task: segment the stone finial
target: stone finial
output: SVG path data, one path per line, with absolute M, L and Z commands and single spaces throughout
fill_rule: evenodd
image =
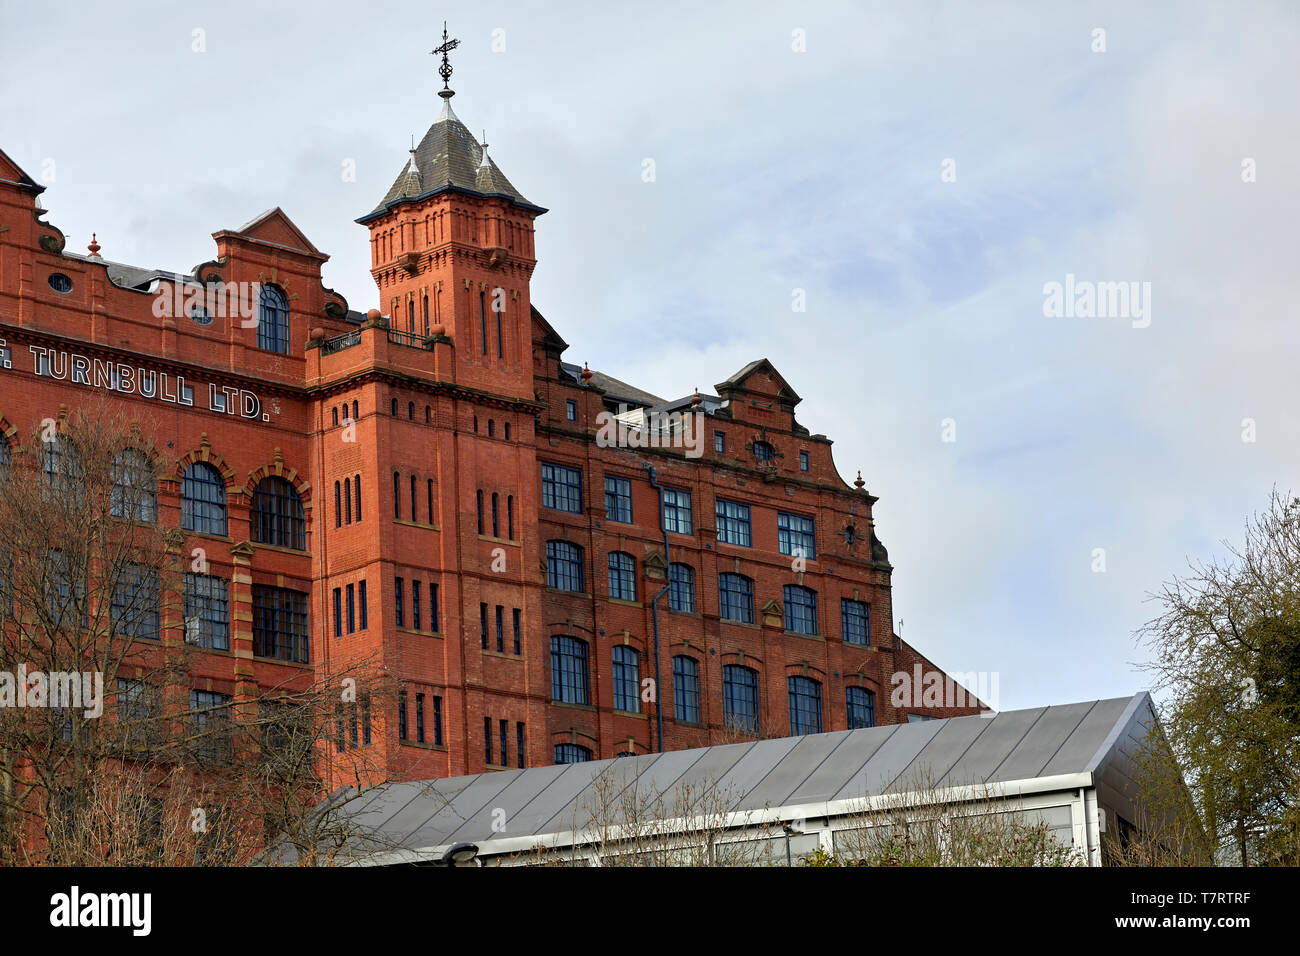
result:
M 857 473 L 857 477 L 854 483 L 854 487 L 860 490 L 865 487 L 865 483 L 862 477 L 860 468 Z
M 584 361 L 584 368 L 581 374 L 581 377 L 584 383 L 588 383 L 594 375 L 590 370 L 587 363 Z
M 94 258 L 103 258 L 99 255 L 101 247 L 97 242 L 97 234 L 92 232 L 92 242 L 88 245 L 89 257 Z
M 695 387 L 693 397 L 691 403 L 692 407 L 698 407 L 702 405 L 702 400 L 697 386 Z

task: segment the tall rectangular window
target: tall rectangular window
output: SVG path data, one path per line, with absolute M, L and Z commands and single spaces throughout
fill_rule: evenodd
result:
M 419 692 L 416 696 L 416 718 L 417 742 L 425 743 L 425 726 L 424 703 L 425 695 Z
M 342 589 L 336 586 L 333 591 L 334 631 L 334 635 L 337 639 L 342 636 L 343 632 L 342 597 Z
M 724 709 L 724 719 L 727 727 L 756 733 L 759 728 L 758 689 L 757 672 L 749 668 L 736 665 L 728 665 L 723 667 Z
M 120 569 L 118 579 L 114 584 L 110 610 L 115 633 L 136 639 L 160 640 L 159 576 L 156 569 L 129 562 Z
M 434 486 L 433 479 L 429 478 L 426 483 L 428 520 L 430 524 L 434 524 Z
M 490 717 L 484 716 L 484 723 L 485 762 L 489 765 L 493 764 L 492 755 L 492 721 Z
M 525 767 L 525 726 L 523 722 L 516 722 L 516 743 L 517 765 L 520 769 Z
M 688 535 L 693 535 L 693 522 L 692 497 L 689 491 L 665 488 L 662 491 L 664 529 L 672 533 Z
M 856 686 L 848 686 L 846 690 L 847 722 L 850 730 L 875 726 L 875 710 L 874 693 L 867 689 Z
M 397 627 L 405 627 L 404 600 L 404 579 L 398 576 L 395 580 L 395 614 Z
M 719 498 L 716 501 L 717 537 L 718 542 L 747 547 L 752 546 L 750 509 L 748 505 Z
M 346 585 L 347 611 L 347 632 L 350 634 L 355 632 L 356 615 L 355 612 L 355 588 L 353 584 Z
M 815 546 L 814 519 L 804 516 L 778 512 L 778 541 L 780 553 L 787 555 L 800 556 L 810 559 L 816 559 Z
M 720 455 L 725 454 L 726 450 L 726 434 L 720 431 L 714 431 L 714 453 Z
M 521 652 L 522 637 L 521 633 L 521 609 L 513 608 L 513 653 L 520 656 Z
M 230 650 L 230 621 L 227 580 L 219 577 L 187 572 L 184 577 L 183 588 L 183 614 L 185 625 L 185 638 L 188 643 L 215 650 Z
M 407 702 L 407 693 L 404 691 L 399 692 L 398 709 L 398 724 L 399 740 L 408 740 Z
M 509 722 L 505 719 L 499 719 L 499 748 L 500 764 L 507 767 L 509 763 L 508 748 L 508 730 Z
M 822 729 L 821 702 L 821 686 L 819 682 L 802 676 L 789 676 L 788 681 L 790 724 L 790 736 L 814 733 L 820 733 Z
M 605 475 L 605 491 L 606 519 L 609 521 L 629 524 L 633 522 L 631 490 L 631 483 L 629 479 L 620 477 Z
M 309 663 L 308 594 L 288 589 L 254 584 L 253 589 L 253 652 L 255 656 L 272 658 L 304 664 Z
M 496 649 L 498 653 L 504 653 L 505 640 L 504 623 L 504 607 L 498 604 L 495 609 L 496 637 Z
M 480 602 L 480 609 L 481 649 L 487 651 L 489 644 L 488 613 L 488 606 L 486 602 Z
M 861 645 L 870 645 L 869 607 L 868 603 L 844 598 L 842 602 L 842 634 L 844 642 Z
M 590 701 L 589 692 L 587 643 L 580 639 L 567 636 L 552 636 L 551 641 L 552 685 L 552 698 L 559 702 L 588 705 Z
M 577 469 L 543 462 L 541 466 L 543 488 L 542 493 L 542 506 L 546 508 L 578 514 L 582 512 L 581 473 Z
M 567 398 L 565 407 L 566 415 L 566 420 L 570 422 L 577 422 L 577 404 L 575 400 Z
M 722 619 L 748 624 L 753 624 L 753 583 L 751 579 L 732 573 L 724 572 L 719 575 L 720 615 Z
M 412 579 L 411 586 L 412 626 L 415 630 L 421 630 L 421 583 Z
M 695 659 L 684 655 L 675 655 L 673 659 L 674 697 L 674 716 L 679 721 L 691 723 L 700 723 L 699 665 Z
M 639 713 L 639 656 L 634 648 L 626 645 L 621 645 L 613 647 L 613 673 L 614 709 L 632 713 Z
M 400 474 L 396 470 L 393 474 L 393 488 L 394 518 L 400 520 L 401 516 L 401 508 L 400 504 L 401 492 Z
M 486 292 L 480 290 L 480 304 L 481 348 L 482 355 L 488 355 L 488 335 L 486 313 Z
M 366 630 L 368 626 L 368 607 L 366 583 L 364 579 L 359 582 L 359 588 L 360 630 Z
M 800 472 L 808 472 L 810 469 L 810 459 L 809 452 L 802 449 L 799 453 Z
M 441 746 L 443 742 L 442 707 L 442 700 L 440 696 L 435 695 L 432 700 L 434 721 L 434 744 Z
M 189 703 L 191 734 L 191 751 L 196 758 L 205 763 L 226 763 L 231 761 L 233 738 L 230 709 L 232 697 L 226 694 L 199 690 L 190 690 Z
M 429 606 L 430 630 L 437 633 L 440 629 L 439 618 L 438 587 L 437 583 L 429 582 Z

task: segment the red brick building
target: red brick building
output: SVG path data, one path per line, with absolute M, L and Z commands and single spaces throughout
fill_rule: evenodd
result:
M 838 477 L 828 440 L 795 419 L 800 397 L 768 360 L 753 362 L 706 393 L 668 401 L 562 360 L 568 346 L 531 302 L 535 220 L 546 210 L 525 200 L 452 111 L 446 89 L 442 109 L 381 203 L 365 217 L 381 310 L 359 313 L 320 281 L 324 256 L 278 208 L 215 236 L 215 256 L 188 274 L 146 269 L 72 252 L 36 200 L 43 189 L 0 152 L 0 428 L 9 454 L 44 420 L 109 392 L 138 422 L 166 476 L 158 490 L 158 521 L 181 525 L 204 550 L 227 598 L 204 606 L 229 627 L 205 654 L 196 689 L 244 701 L 299 675 L 374 654 L 404 688 L 398 700 L 375 701 L 359 746 L 373 747 L 392 778 L 423 778 L 715 743 L 741 732 L 768 736 L 973 712 L 975 708 L 898 708 L 890 702 L 890 674 L 930 663 L 893 633 L 889 560 L 873 529 L 874 497 Z M 186 623 L 172 619 L 165 639 L 179 640 Z M 670 447 L 634 447 L 639 436 Z

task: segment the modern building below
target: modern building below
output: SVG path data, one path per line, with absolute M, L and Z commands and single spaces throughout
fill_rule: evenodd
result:
M 1126 840 L 1145 820 L 1141 787 L 1156 720 L 1148 693 L 1129 697 L 947 719 L 707 747 L 621 759 L 389 785 L 365 791 L 342 790 L 333 797 L 355 838 L 336 862 L 363 865 L 440 865 L 455 855 L 479 865 L 600 864 L 629 853 L 656 862 L 701 862 L 706 832 L 716 860 L 783 865 L 820 849 L 852 857 L 855 834 L 882 822 L 882 808 L 923 808 L 916 819 L 936 814 L 944 804 L 970 814 L 1014 813 L 1028 823 L 1044 823 L 1058 842 L 1075 850 L 1077 862 L 1101 866 L 1103 836 Z

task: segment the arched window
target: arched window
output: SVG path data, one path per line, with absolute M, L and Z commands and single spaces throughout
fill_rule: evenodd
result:
M 639 657 L 635 649 L 627 645 L 618 645 L 613 648 L 613 675 L 614 709 L 631 713 L 639 713 L 640 691 Z
M 352 506 L 351 483 L 345 479 L 343 482 L 345 513 L 345 523 L 350 525 L 352 522 Z
M 148 456 L 142 450 L 131 448 L 121 450 L 115 455 L 112 468 L 112 490 L 110 496 L 110 511 L 113 516 L 133 521 L 153 523 L 157 520 L 157 478 Z
M 424 412 L 425 414 L 425 422 L 430 424 L 431 420 L 431 407 L 426 405 Z
M 396 417 L 398 413 L 398 400 L 394 396 L 391 400 L 391 416 Z
M 719 578 L 720 604 L 720 615 L 723 619 L 748 624 L 753 624 L 753 581 L 743 576 L 732 573 L 720 573 Z
M 772 445 L 765 441 L 757 441 L 753 443 L 752 449 L 755 459 L 761 463 L 767 463 L 772 461 L 774 457 L 774 450 Z
M 820 733 L 822 729 L 821 700 L 821 684 L 810 678 L 799 676 L 789 676 L 788 681 L 790 724 L 790 736 L 814 733 Z
M 846 692 L 848 729 L 875 727 L 875 708 L 874 693 L 867 689 L 856 686 L 848 686 Z
M 430 334 L 429 298 L 427 294 L 423 296 L 423 314 L 424 334 L 427 338 Z
M 188 466 L 183 476 L 182 529 L 195 532 L 220 536 L 227 536 L 226 482 L 212 465 L 202 462 L 197 462 Z
M 691 723 L 701 723 L 700 709 L 699 666 L 697 659 L 684 655 L 673 656 L 674 700 L 674 715 L 676 720 Z
M 727 727 L 754 733 L 758 732 L 759 726 L 758 691 L 758 673 L 753 669 L 737 665 L 728 665 L 723 667 L 724 711 L 724 719 Z
M 342 526 L 342 499 L 340 481 L 335 481 L 335 500 L 336 522 L 336 529 Z
M 288 481 L 277 476 L 268 476 L 260 480 L 254 491 L 251 514 L 252 541 L 299 550 L 306 550 L 304 509 L 299 494 Z
M 332 422 L 333 426 L 339 426 L 339 410 L 337 406 L 332 409 Z
M 504 436 L 506 440 L 510 440 L 511 436 L 511 422 L 506 422 L 504 426 Z
M 813 590 L 797 585 L 785 585 L 784 590 L 784 625 L 786 630 L 809 635 L 816 635 L 818 631 L 817 608 L 817 595 Z
M 488 424 L 487 433 L 489 437 L 494 437 L 495 433 L 495 423 L 493 419 L 489 419 Z
M 687 613 L 695 613 L 694 574 L 693 568 L 688 565 L 680 563 L 672 563 L 669 567 L 669 606 L 671 610 Z
M 551 637 L 552 693 L 553 701 L 586 705 L 590 704 L 588 670 L 588 647 L 586 641 L 565 635 Z
M 414 413 L 415 409 L 414 402 L 410 401 L 408 404 L 408 420 L 414 421 Z
M 609 554 L 608 558 L 609 592 L 611 598 L 630 601 L 636 600 L 635 561 L 632 555 L 625 552 L 617 551 Z
M 352 418 L 355 422 L 358 418 L 358 402 L 354 399 L 352 402 Z
M 579 546 L 564 540 L 549 540 L 547 544 L 547 581 L 548 587 L 579 593 L 584 592 L 583 552 Z
M 563 743 L 554 745 L 555 764 L 566 764 L 582 762 L 588 762 L 592 760 L 592 751 L 588 748 L 570 743 Z
M 259 296 L 259 317 L 257 335 L 257 344 L 259 348 L 283 354 L 290 354 L 290 331 L 288 301 L 282 290 L 273 285 L 263 285 Z

